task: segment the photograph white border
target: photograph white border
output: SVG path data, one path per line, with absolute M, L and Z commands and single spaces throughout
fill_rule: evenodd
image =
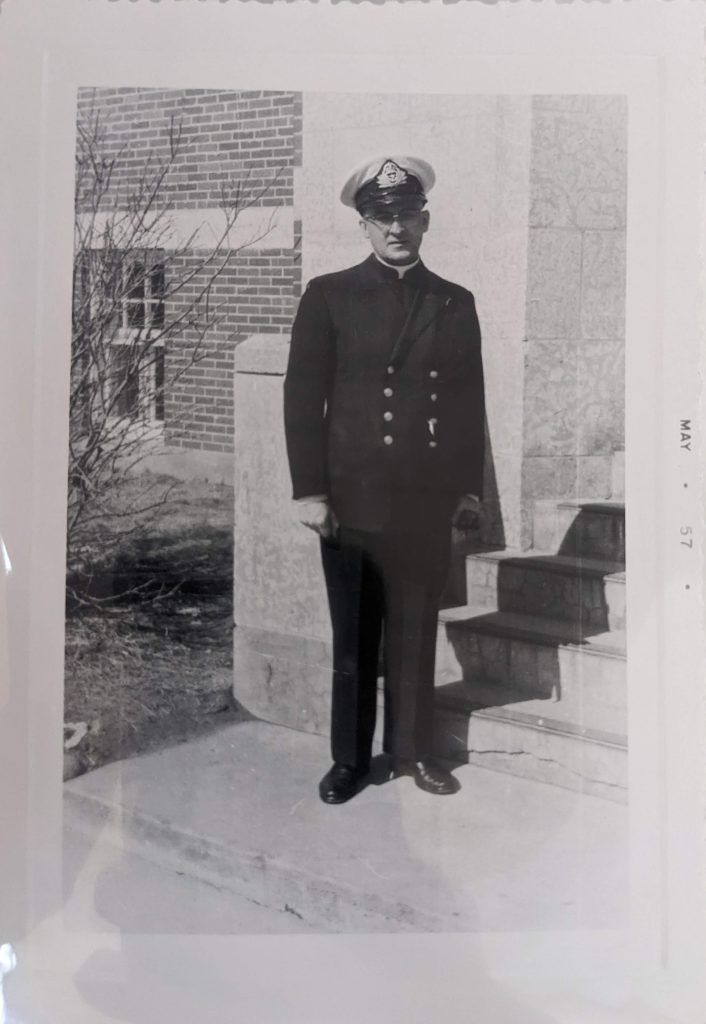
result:
M 33 924 L 20 944 L 18 972 L 34 971 L 54 998 L 78 1001 L 61 1021 L 97 1021 L 96 1010 L 81 1006 L 71 975 L 105 936 L 64 932 L 61 922 L 61 762 L 65 493 L 68 409 L 75 102 L 78 85 L 347 91 L 626 94 L 629 104 L 626 427 L 631 879 L 631 923 L 625 932 L 385 936 L 198 937 L 180 936 L 110 936 L 129 962 L 172 963 L 175 980 L 191 962 L 194 987 L 208 976 L 210 1006 L 222 975 L 238 987 L 242 1020 L 330 1022 L 393 1019 L 477 1019 L 480 997 L 484 1024 L 496 1019 L 493 1000 L 513 997 L 525 1015 L 512 1020 L 629 1020 L 600 1014 L 639 1005 L 681 1022 L 704 1019 L 705 901 L 703 843 L 704 793 L 703 509 L 701 472 L 702 266 L 705 5 L 682 0 L 628 5 L 480 4 L 370 5 L 110 3 L 106 0 L 67 0 L 58 12 L 41 0 L 5 0 L 0 18 L 0 124 L 9 156 L 3 169 L 3 221 L 9 228 L 0 263 L 3 343 L 0 389 L 0 529 L 13 569 L 3 579 L 9 666 L 0 687 L 0 740 L 6 779 L 2 816 L 13 843 L 3 840 L 0 861 L 9 895 L 8 932 L 21 935 L 23 919 Z M 693 423 L 691 452 L 680 445 L 680 422 Z M 354 983 L 337 981 L 334 966 L 343 960 Z M 680 544 L 686 527 L 693 529 L 694 547 Z

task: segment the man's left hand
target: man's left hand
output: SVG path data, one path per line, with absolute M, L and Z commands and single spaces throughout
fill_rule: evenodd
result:
M 475 495 L 464 495 L 459 500 L 453 515 L 452 520 L 454 527 L 461 530 L 469 530 L 474 528 L 477 524 L 477 520 L 481 510 L 481 500 Z

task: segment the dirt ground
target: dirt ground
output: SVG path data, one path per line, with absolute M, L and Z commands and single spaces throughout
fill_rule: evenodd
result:
M 201 481 L 177 482 L 161 476 L 148 480 L 157 489 L 173 486 L 168 503 L 142 522 L 136 516 L 115 549 L 109 542 L 106 522 L 96 531 L 87 600 L 67 599 L 65 662 L 65 774 L 69 777 L 108 761 L 154 747 L 191 729 L 203 728 L 217 714 L 220 720 L 232 714 L 232 570 L 233 488 Z M 145 479 L 136 478 L 115 494 L 115 507 L 129 509 Z

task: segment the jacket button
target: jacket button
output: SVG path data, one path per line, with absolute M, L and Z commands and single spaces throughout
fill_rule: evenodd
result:
M 438 398 L 438 396 L 436 393 L 432 393 L 430 396 L 430 398 L 432 402 L 436 402 Z
M 390 435 L 385 435 L 383 438 L 384 443 L 387 445 L 391 445 L 393 442 L 393 437 Z
M 392 375 L 395 371 L 395 370 L 394 366 L 390 365 L 388 365 L 386 371 L 388 375 Z
M 439 378 L 438 377 L 438 372 L 435 370 L 431 370 L 429 373 L 429 377 L 433 379 Z M 388 367 L 388 371 L 389 373 L 389 369 Z
M 393 396 L 393 389 L 389 387 L 385 387 L 383 391 L 384 396 L 389 398 Z
M 393 413 L 390 411 L 384 411 L 383 416 L 384 420 L 390 422 L 393 418 Z
M 437 442 L 435 441 L 430 441 L 429 440 L 428 445 L 430 448 L 434 448 L 437 447 Z

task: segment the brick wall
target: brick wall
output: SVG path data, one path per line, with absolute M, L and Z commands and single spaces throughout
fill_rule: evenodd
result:
M 293 206 L 293 169 L 301 164 L 302 103 L 300 94 L 276 92 L 104 88 L 78 90 L 78 123 L 99 123 L 102 155 L 116 162 L 104 205 L 124 205 L 135 188 L 148 160 L 152 167 L 169 162 L 170 132 L 180 132 L 178 149 L 159 197 L 171 210 L 216 208 L 238 185 L 246 202 L 254 206 Z M 289 332 L 301 286 L 301 223 L 295 221 L 292 249 L 267 249 L 267 240 L 233 253 L 230 263 L 216 283 L 209 299 L 218 319 L 201 341 L 194 361 L 197 333 L 185 332 L 169 342 L 165 355 L 165 443 L 171 447 L 226 452 L 233 450 L 232 382 L 234 346 L 247 335 Z M 182 258 L 167 254 L 171 284 L 198 269 L 204 254 L 188 253 Z M 208 272 L 203 270 L 167 306 L 167 318 L 179 316 L 179 303 L 190 303 L 203 287 Z
M 242 181 L 255 205 L 293 202 L 293 167 L 300 161 L 301 99 L 298 94 L 273 92 L 133 89 L 80 89 L 78 96 L 78 119 L 87 125 L 97 114 L 106 141 L 100 150 L 116 161 L 111 188 L 105 200 L 124 199 L 131 192 L 147 158 L 164 163 L 169 157 L 170 124 L 182 130 L 178 151 L 165 184 L 164 195 L 175 208 L 194 208 L 218 205 L 223 189 Z M 258 199 L 258 193 L 266 188 L 266 193 Z
M 289 333 L 300 282 L 290 250 L 262 250 L 254 254 L 244 252 L 237 254 L 212 288 L 209 301 L 219 321 L 199 344 L 197 333 L 186 331 L 170 345 L 166 354 L 165 439 L 168 446 L 226 452 L 233 450 L 233 355 L 235 344 L 249 335 L 261 333 Z M 173 272 L 182 279 L 198 267 L 198 257 L 194 256 L 174 265 Z M 188 287 L 189 295 L 195 298 L 206 282 L 206 273 L 196 273 Z

